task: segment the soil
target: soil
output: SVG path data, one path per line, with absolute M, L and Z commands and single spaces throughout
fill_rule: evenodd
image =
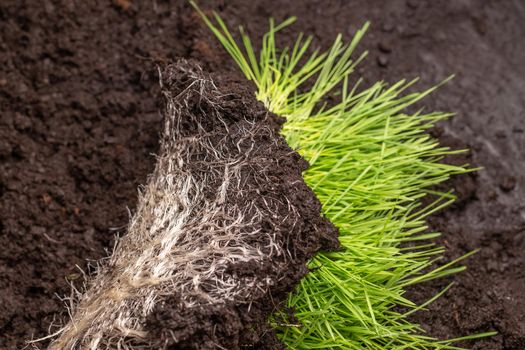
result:
M 99 348 L 184 349 L 210 349 L 225 348 L 233 350 L 244 348 L 277 349 L 282 347 L 268 321 L 269 316 L 283 307 L 288 295 L 307 272 L 307 263 L 319 250 L 334 250 L 339 248 L 337 229 L 321 214 L 321 204 L 301 176 L 309 165 L 300 155 L 289 147 L 280 132 L 284 119 L 268 112 L 262 103 L 256 100 L 253 88 L 241 75 L 204 74 L 197 62 L 180 59 L 173 64 L 159 65 L 164 102 L 162 134 L 155 168 L 139 195 L 138 205 L 127 234 L 120 239 L 111 257 L 104 262 L 88 283 L 87 290 L 71 312 L 73 323 L 64 317 L 68 325 L 49 349 L 67 349 L 88 347 L 96 339 Z M 162 259 L 163 269 L 159 269 L 158 259 Z M 155 303 L 151 305 L 151 295 L 155 295 Z M 133 336 L 145 332 L 148 336 Z M 169 215 L 158 215 L 168 210 Z
M 137 201 L 136 189 L 153 169 L 161 124 L 158 102 L 158 84 L 154 60 L 170 60 L 178 56 L 198 58 L 208 71 L 229 74 L 236 69 L 186 3 L 162 1 L 145 2 L 125 0 L 101 2 L 45 1 L 40 3 L 5 0 L 0 5 L 0 246 L 0 349 L 21 349 L 28 338 L 45 336 L 53 319 L 65 309 L 59 297 L 70 292 L 67 280 L 80 280 L 87 261 L 106 257 L 116 234 L 122 234 Z M 475 349 L 525 349 L 525 201 L 525 127 L 525 41 L 525 3 L 519 0 L 479 1 L 470 0 L 314 1 L 291 2 L 263 0 L 256 3 L 237 1 L 201 1 L 201 7 L 219 11 L 231 27 L 243 23 L 255 39 L 264 33 L 269 15 L 281 19 L 291 15 L 299 16 L 297 25 L 283 33 L 282 41 L 289 41 L 298 30 L 313 34 L 318 45 L 327 47 L 339 31 L 348 38 L 368 19 L 373 23 L 360 48 L 369 50 L 369 56 L 358 71 L 368 81 L 421 77 L 420 87 L 430 86 L 455 72 L 456 78 L 425 101 L 429 107 L 456 112 L 456 116 L 435 130 L 443 144 L 471 149 L 469 154 L 452 162 L 468 161 L 484 170 L 450 181 L 461 199 L 455 205 L 430 219 L 431 226 L 444 232 L 438 242 L 448 247 L 447 260 L 476 248 L 481 250 L 467 261 L 468 270 L 454 277 L 455 286 L 443 297 L 414 318 L 432 335 L 447 338 L 495 329 L 500 335 L 464 344 Z M 417 301 L 423 301 L 451 281 L 446 280 L 412 288 L 408 294 Z
M 181 301 L 181 293 L 175 292 L 157 305 L 146 321 L 150 344 L 162 344 L 168 349 L 218 349 L 217 344 L 226 349 L 279 349 L 284 348 L 267 322 L 270 315 L 283 307 L 289 293 L 308 271 L 306 264 L 318 250 L 334 250 L 338 248 L 337 229 L 325 218 L 321 216 L 321 204 L 302 178 L 302 172 L 308 168 L 308 163 L 288 146 L 279 132 L 285 120 L 268 112 L 262 103 L 256 101 L 253 88 L 242 76 L 215 74 L 210 77 L 220 89 L 213 87 L 212 83 L 192 89 L 198 79 L 208 79 L 197 64 L 182 60 L 163 69 L 163 95 L 178 96 L 182 109 L 176 121 L 177 132 L 169 138 L 181 139 L 180 144 L 164 138 L 163 147 L 169 155 L 176 153 L 171 148 L 193 143 L 185 139 L 197 139 L 220 153 L 224 163 L 244 157 L 249 160 L 238 168 L 242 178 L 232 180 L 242 182 L 238 188 L 227 191 L 221 206 L 228 209 L 224 213 L 236 213 L 235 208 L 242 208 L 242 222 L 251 230 L 257 230 L 258 234 L 250 238 L 248 247 L 257 247 L 266 257 L 261 261 L 233 261 L 219 277 L 239 280 L 243 297 L 210 306 L 208 302 L 194 307 L 186 307 Z M 190 149 L 187 163 L 180 169 L 207 184 L 204 196 L 208 198 L 219 198 L 225 170 L 224 165 L 198 147 L 186 146 Z M 272 244 L 285 250 L 286 254 L 275 254 Z M 211 182 L 213 171 L 218 171 L 220 177 Z M 220 116 L 211 113 L 218 105 Z M 156 350 L 162 346 L 150 346 Z M 212 287 L 215 281 L 208 281 Z M 206 285 L 204 278 L 200 283 Z

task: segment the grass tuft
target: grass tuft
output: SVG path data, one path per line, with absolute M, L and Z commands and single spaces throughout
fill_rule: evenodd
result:
M 440 234 L 428 231 L 424 218 L 453 202 L 455 197 L 449 192 L 439 192 L 432 189 L 453 175 L 471 171 L 467 166 L 453 166 L 440 162 L 445 155 L 461 152 L 442 147 L 425 132 L 438 122 L 449 117 L 449 113 L 419 111 L 407 114 L 406 109 L 432 93 L 437 87 L 418 92 L 406 92 L 416 81 L 400 81 L 394 85 L 378 82 L 367 88 L 361 88 L 360 81 L 351 88 L 348 83 L 349 76 L 366 53 L 353 60 L 352 54 L 368 28 L 367 22 L 347 45 L 339 34 L 330 49 L 324 52 L 310 50 L 312 38 L 300 34 L 292 47 L 276 48 L 275 33 L 295 22 L 295 17 L 278 24 L 270 19 L 269 31 L 264 35 L 258 56 L 247 34 L 240 28 L 241 48 L 217 13 L 213 13 L 216 25 L 192 2 L 194 7 L 248 79 L 254 82 L 257 88 L 257 97 L 271 111 L 288 119 L 282 131 L 291 147 L 298 150 L 311 164 L 303 176 L 323 205 L 323 212 L 340 230 L 341 251 L 318 254 L 309 264 L 311 271 L 289 297 L 287 306 L 294 309 L 298 324 L 276 322 L 286 316 L 281 314 L 272 321 L 282 341 L 291 349 L 461 349 L 453 345 L 459 341 L 492 335 L 493 332 L 446 340 L 439 340 L 425 335 L 423 329 L 409 320 L 409 315 L 424 308 L 448 290 L 451 285 L 422 305 L 417 305 L 404 296 L 408 286 L 451 275 L 464 269 L 458 262 L 468 257 L 471 253 L 436 268 L 434 264 L 445 250 L 428 241 Z M 436 200 L 425 207 L 421 206 L 421 198 L 431 193 Z M 326 105 L 327 96 L 338 95 L 339 102 L 334 105 Z

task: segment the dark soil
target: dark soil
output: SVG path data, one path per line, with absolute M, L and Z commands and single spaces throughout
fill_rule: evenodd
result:
M 218 349 L 218 344 L 225 349 L 281 349 L 282 345 L 267 321 L 269 316 L 283 306 L 288 294 L 308 271 L 306 264 L 318 250 L 333 250 L 338 248 L 337 231 L 329 221 L 321 216 L 321 204 L 303 180 L 302 174 L 308 167 L 308 163 L 288 146 L 279 132 L 284 119 L 271 114 L 255 98 L 254 91 L 247 87 L 246 79 L 232 80 L 232 75 L 215 75 L 210 78 L 221 88 L 217 90 L 211 83 L 195 88 L 197 80 L 208 79 L 196 64 L 182 60 L 163 69 L 162 78 L 163 94 L 173 96 L 181 111 L 173 125 L 167 124 L 166 130 L 173 129 L 163 141 L 163 153 L 174 154 L 170 148 L 190 144 L 186 139 L 196 139 L 221 153 L 221 159 L 237 159 L 241 156 L 250 159 L 240 167 L 241 183 L 238 189 L 228 191 L 222 204 L 224 208 L 244 208 L 242 222 L 260 232 L 250 240 L 250 246 L 259 248 L 267 258 L 260 262 L 234 262 L 220 276 L 230 276 L 240 281 L 244 291 L 249 297 L 216 305 L 207 305 L 188 308 L 180 301 L 180 294 L 175 290 L 172 296 L 158 304 L 147 320 L 149 344 L 162 344 L 169 349 Z M 222 175 L 216 183 L 206 179 L 213 178 L 213 173 L 225 174 L 224 165 L 208 154 L 197 146 L 188 146 L 188 159 L 181 170 L 208 185 L 205 191 L 205 198 L 219 198 L 223 180 Z M 271 235 L 278 246 L 288 253 L 280 255 L 272 254 L 273 248 L 268 239 Z M 268 282 L 269 290 L 261 289 L 254 283 L 260 280 Z M 220 118 L 211 112 L 217 106 L 220 110 Z M 258 215 L 265 218 L 259 223 Z
M 53 345 L 53 349 L 81 348 L 101 337 L 99 348 L 116 348 L 165 349 L 239 349 L 243 348 L 274 349 L 283 348 L 268 322 L 268 317 L 283 306 L 288 294 L 308 271 L 306 264 L 319 250 L 334 250 L 339 248 L 337 229 L 321 214 L 321 204 L 301 176 L 309 165 L 300 155 L 289 147 L 280 132 L 284 119 L 268 112 L 262 103 L 257 101 L 252 86 L 240 75 L 204 74 L 197 62 L 180 59 L 171 65 L 159 64 L 162 92 L 165 102 L 159 152 L 154 170 L 143 188 L 138 207 L 127 234 L 119 242 L 110 259 L 101 264 L 96 276 L 88 282 L 87 291 L 72 313 L 73 327 L 67 327 Z M 167 274 L 172 274 L 171 282 L 151 281 L 151 276 L 159 277 L 156 261 L 169 244 L 165 238 L 167 233 L 178 242 L 170 252 L 178 263 L 164 261 Z M 153 312 L 144 313 L 143 307 L 151 291 L 156 291 L 156 304 Z M 140 332 L 147 330 L 148 337 L 133 337 L 128 334 L 127 326 Z M 159 219 L 158 211 L 174 211 L 170 216 Z M 130 314 L 126 321 L 114 318 L 118 314 Z M 136 328 L 130 318 L 140 321 Z M 240 256 L 250 252 L 249 260 Z
M 136 202 L 136 189 L 152 171 L 161 123 L 156 72 L 152 59 L 172 59 L 177 56 L 199 58 L 208 70 L 226 74 L 236 69 L 185 2 L 147 1 L 84 2 L 62 1 L 23 2 L 6 0 L 0 6 L 0 246 L 0 349 L 20 349 L 28 338 L 44 336 L 51 321 L 65 308 L 57 296 L 70 293 L 66 280 L 79 280 L 87 261 L 105 257 L 116 233 L 122 233 Z M 256 38 L 265 32 L 267 17 L 299 16 L 298 23 L 282 37 L 288 41 L 295 30 L 314 34 L 317 43 L 326 47 L 339 31 L 348 37 L 368 19 L 373 25 L 360 47 L 371 52 L 359 72 L 369 82 L 379 79 L 390 81 L 421 76 L 421 87 L 430 86 L 454 72 L 458 77 L 427 100 L 428 106 L 457 113 L 456 117 L 436 131 L 443 143 L 472 149 L 468 160 L 484 169 L 476 174 L 458 177 L 451 183 L 461 197 L 457 204 L 430 220 L 432 225 L 445 233 L 439 241 L 448 248 L 447 260 L 479 247 L 481 251 L 466 262 L 470 269 L 453 278 L 456 285 L 427 311 L 415 316 L 430 334 L 444 338 L 495 329 L 500 335 L 466 344 L 476 349 L 525 349 L 525 181 L 525 40 L 525 3 L 519 0 L 479 1 L 468 0 L 317 1 L 288 2 L 263 0 L 251 5 L 248 1 L 202 1 L 201 7 L 218 10 L 232 27 L 242 23 Z M 409 291 L 415 300 L 423 301 L 450 281 L 438 281 Z

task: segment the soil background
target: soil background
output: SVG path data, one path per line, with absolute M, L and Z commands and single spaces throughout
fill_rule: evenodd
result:
M 27 339 L 45 336 L 56 315 L 64 312 L 64 303 L 57 297 L 71 293 L 67 281 L 80 281 L 87 262 L 105 257 L 117 234 L 124 234 L 129 216 L 137 201 L 136 189 L 152 170 L 161 124 L 158 101 L 158 81 L 154 60 L 170 60 L 177 56 L 198 58 L 209 71 L 236 74 L 235 67 L 185 1 L 23 1 L 5 0 L 0 5 L 0 247 L 0 350 L 22 349 Z M 266 30 L 268 17 L 298 16 L 298 22 L 280 38 L 288 44 L 299 30 L 314 35 L 316 45 L 327 47 L 339 32 L 348 38 L 369 19 L 373 25 L 358 49 L 369 50 L 369 56 L 357 72 L 369 83 L 381 78 L 391 83 L 403 78 L 421 77 L 420 88 L 435 84 L 454 72 L 455 79 L 426 100 L 425 106 L 456 113 L 455 117 L 434 130 L 444 145 L 471 149 L 469 153 L 450 161 L 485 167 L 478 173 L 456 177 L 449 183 L 460 197 L 457 203 L 429 220 L 431 227 L 444 232 L 438 242 L 448 247 L 447 260 L 477 248 L 481 250 L 467 261 L 468 270 L 450 279 L 411 288 L 409 294 L 415 301 L 424 301 L 453 280 L 456 285 L 443 297 L 415 317 L 433 337 L 447 338 L 496 329 L 500 335 L 464 344 L 475 349 L 525 349 L 525 151 L 525 2 L 519 0 L 481 1 L 468 0 L 314 1 L 232 1 L 200 1 L 201 8 L 217 10 L 231 27 L 244 24 L 256 41 Z

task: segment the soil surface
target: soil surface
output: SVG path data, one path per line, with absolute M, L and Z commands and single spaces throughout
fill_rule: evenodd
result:
M 127 0 L 92 2 L 54 1 L 28 2 L 5 0 L 0 5 L 0 246 L 0 349 L 21 349 L 27 339 L 44 336 L 56 316 L 65 310 L 59 297 L 69 293 L 68 281 L 80 280 L 87 261 L 106 257 L 116 234 L 122 234 L 137 200 L 136 189 L 153 169 L 161 125 L 158 102 L 158 82 L 154 60 L 170 60 L 177 56 L 198 58 L 207 70 L 227 74 L 236 68 L 184 1 L 133 1 Z M 450 181 L 460 198 L 457 204 L 430 219 L 430 225 L 444 232 L 439 242 L 448 248 L 447 260 L 477 248 L 480 252 L 466 261 L 469 269 L 453 278 L 455 285 L 445 296 L 415 317 L 431 335 L 446 338 L 495 329 L 500 335 L 465 344 L 475 349 L 525 349 L 525 169 L 525 65 L 525 2 L 518 0 L 483 1 L 465 0 L 319 1 L 309 0 L 298 3 L 265 0 L 256 2 L 238 1 L 201 1 L 201 7 L 218 10 L 232 27 L 242 23 L 256 40 L 266 31 L 268 17 L 298 16 L 298 23 L 284 33 L 281 40 L 289 42 L 298 30 L 314 35 L 316 43 L 326 48 L 340 31 L 348 38 L 368 19 L 373 23 L 360 48 L 369 50 L 369 56 L 358 71 L 368 83 L 381 78 L 389 82 L 421 76 L 421 87 L 431 86 L 454 72 L 456 78 L 425 101 L 429 107 L 456 112 L 456 116 L 435 131 L 445 145 L 470 148 L 472 152 L 456 162 L 468 161 L 485 169 Z M 416 301 L 423 301 L 451 281 L 437 281 L 408 291 Z

